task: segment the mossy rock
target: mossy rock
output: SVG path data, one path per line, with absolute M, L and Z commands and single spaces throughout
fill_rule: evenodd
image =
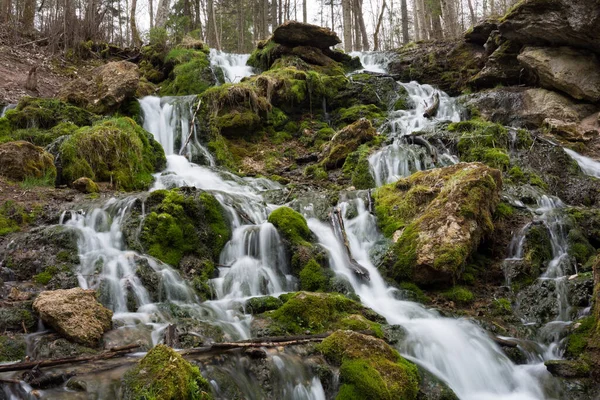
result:
M 370 330 L 379 336 L 383 336 L 380 324 L 386 320 L 371 310 L 352 300 L 340 294 L 299 292 L 291 294 L 282 295 L 283 305 L 276 309 L 257 316 L 257 320 L 266 320 L 269 325 L 269 333 L 277 335 L 292 334 L 301 334 L 307 332 L 315 334 L 330 331 L 336 329 L 348 329 L 360 331 Z
M 147 132 L 129 118 L 115 118 L 100 122 L 90 127 L 81 128 L 61 143 L 59 148 L 62 170 L 59 179 L 69 184 L 82 177 L 86 177 L 98 182 L 110 182 L 119 189 L 128 190 L 144 190 L 152 184 L 154 178 L 152 174 L 166 168 L 166 158 L 161 145 Z
M 540 223 L 532 225 L 529 229 L 526 234 L 523 250 L 524 258 L 524 270 L 516 277 L 516 281 L 523 280 L 527 282 L 537 278 L 546 265 L 552 258 L 552 245 L 550 235 L 545 225 Z
M 9 362 L 23 360 L 26 354 L 26 342 L 24 338 L 20 336 L 8 336 L 0 335 L 0 362 Z
M 160 400 L 184 399 L 205 400 L 213 399 L 210 385 L 207 380 L 203 378 L 198 367 L 188 362 L 178 353 L 165 345 L 157 345 L 134 367 L 126 373 L 123 379 L 124 393 L 124 399 L 129 400 L 153 399 Z
M 161 95 L 166 96 L 178 96 L 185 95 L 200 94 L 216 84 L 216 80 L 210 65 L 210 61 L 206 52 L 200 50 L 180 48 L 177 48 L 170 51 L 165 58 L 165 64 L 167 69 L 171 69 L 168 80 L 164 82 L 161 91 Z
M 453 123 L 448 126 L 448 131 L 460 133 L 460 137 L 458 141 L 457 147 L 461 160 L 468 162 L 478 161 L 486 164 L 491 167 L 506 171 L 509 167 L 510 161 L 508 154 L 509 138 L 507 129 L 501 125 L 477 119 L 473 119 L 468 121 Z
M 15 181 L 22 181 L 28 179 L 37 181 L 46 185 L 53 185 L 57 174 L 53 156 L 42 148 L 25 141 L 17 141 L 0 144 L 0 175 Z
M 379 226 L 385 235 L 395 242 L 384 263 L 388 275 L 399 282 L 411 281 L 420 285 L 436 285 L 449 286 L 461 276 L 466 261 L 486 235 L 490 234 L 494 229 L 492 217 L 497 204 L 502 183 L 500 171 L 488 167 L 479 163 L 461 163 L 453 166 L 418 172 L 393 184 L 382 186 L 374 192 L 375 208 Z
M 380 108 L 372 104 L 364 105 L 360 105 L 355 105 L 348 108 L 341 108 L 335 111 L 333 115 L 337 125 L 343 126 L 354 123 L 362 118 L 364 118 L 378 125 L 386 119 L 386 112 L 381 110 Z
M 260 314 L 269 311 L 277 309 L 283 305 L 282 300 L 278 298 L 270 296 L 264 296 L 262 297 L 254 297 L 246 301 L 244 305 L 246 312 L 253 314 Z
M 361 399 L 365 398 L 374 399 L 416 399 L 419 389 L 419 376 L 417 367 L 400 356 L 399 353 L 382 340 L 355 332 L 338 330 L 324 340 L 317 348 L 329 362 L 340 366 L 340 387 L 336 400 Z
M 35 327 L 36 321 L 30 309 L 31 308 L 17 307 L 11 307 L 9 308 L 0 308 L 0 332 L 12 331 L 21 332 L 24 328 L 28 331 L 32 331 Z
M 371 172 L 369 161 L 370 150 L 368 145 L 362 145 L 354 152 L 349 154 L 346 158 L 342 167 L 343 174 L 350 179 L 352 184 L 356 189 L 361 190 L 374 188 L 376 184 Z
M 376 130 L 368 119 L 362 118 L 357 121 L 347 126 L 334 135 L 327 147 L 323 150 L 321 163 L 325 168 L 329 170 L 341 167 L 345 162 L 347 157 L 353 152 L 357 150 L 359 146 L 374 139 L 377 134 Z
M 161 190 L 153 192 L 148 200 L 148 213 L 143 222 L 140 240 L 147 253 L 173 266 L 178 266 L 184 255 L 193 254 L 208 260 L 217 260 L 222 249 L 231 236 L 231 230 L 225 212 L 218 201 L 210 193 L 198 191 L 186 191 L 179 189 L 168 190 Z
M 61 123 L 67 122 L 79 126 L 83 126 L 90 125 L 98 119 L 97 116 L 85 110 L 56 99 L 48 99 L 25 97 L 19 103 L 15 109 L 7 111 L 5 117 L 13 130 L 34 128 L 45 129 L 49 129 Z
M 268 222 L 272 223 L 277 229 L 280 234 L 293 245 L 308 245 L 312 238 L 312 234 L 304 217 L 299 213 L 288 207 L 284 206 L 278 208 L 271 213 L 268 218 Z

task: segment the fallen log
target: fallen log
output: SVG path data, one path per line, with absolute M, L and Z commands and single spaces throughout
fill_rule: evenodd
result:
M 349 243 L 345 229 L 343 219 L 341 212 L 338 208 L 335 208 L 334 211 L 335 218 L 337 219 L 337 225 L 339 228 L 343 243 L 350 261 L 350 266 L 355 274 L 362 279 L 370 280 L 370 278 L 368 270 L 357 262 L 352 256 Z
M 36 361 L 29 361 L 6 365 L 0 365 L 0 372 L 6 372 L 32 369 L 36 367 L 39 368 L 86 362 L 108 359 L 123 356 L 140 347 L 137 343 L 129 345 L 112 348 L 105 352 L 91 356 L 76 357 L 72 357 L 56 359 Z
M 433 162 L 436 163 L 438 159 L 438 153 L 435 147 L 430 144 L 427 140 L 419 136 L 410 136 L 410 138 L 412 142 L 412 144 L 424 146 L 427 151 L 432 159 Z
M 439 107 L 440 101 L 438 92 L 435 92 L 433 96 L 433 102 L 430 106 L 426 108 L 424 112 L 423 117 L 427 118 L 431 118 L 435 116 L 437 113 Z

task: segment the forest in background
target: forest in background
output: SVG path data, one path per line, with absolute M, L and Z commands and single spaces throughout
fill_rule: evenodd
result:
M 175 43 L 186 35 L 191 35 L 206 42 L 210 47 L 233 53 L 249 53 L 260 40 L 268 38 L 277 26 L 288 20 L 294 20 L 330 27 L 342 36 L 342 48 L 346 51 L 386 50 L 396 48 L 412 41 L 455 38 L 482 18 L 503 15 L 518 0 L 0 0 L 0 23 L 13 35 L 33 33 L 46 40 L 54 51 L 67 50 L 85 42 L 108 43 L 123 47 L 138 47 L 151 40 L 152 33 L 166 35 Z

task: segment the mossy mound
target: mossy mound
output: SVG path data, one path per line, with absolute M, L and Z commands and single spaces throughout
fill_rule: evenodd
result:
M 383 335 L 380 323 L 386 320 L 371 310 L 352 300 L 340 294 L 300 292 L 280 296 L 284 304 L 274 310 L 266 312 L 257 316 L 257 320 L 252 324 L 268 325 L 267 331 L 268 335 L 277 335 L 300 334 L 307 332 L 316 334 L 338 329 L 347 329 L 359 331 L 370 330 L 379 336 Z
M 404 280 L 412 281 L 420 285 L 450 285 L 461 276 L 466 260 L 477 247 L 483 238 L 493 231 L 492 217 L 497 204 L 502 183 L 500 172 L 479 163 L 461 163 L 453 166 L 418 172 L 409 177 L 379 188 L 374 194 L 378 223 L 385 236 L 392 238 L 395 242 L 384 263 L 389 276 L 400 282 Z
M 197 400 L 209 400 L 213 398 L 208 381 L 203 378 L 198 368 L 181 357 L 179 353 L 164 345 L 157 345 L 134 367 L 126 373 L 123 379 L 124 393 L 124 399 L 131 400 L 153 399 L 160 400 L 184 399 Z
M 0 362 L 7 362 L 23 360 L 26 354 L 26 343 L 24 338 L 19 336 L 0 336 Z
M 271 213 L 268 218 L 268 222 L 274 225 L 282 236 L 292 244 L 308 245 L 312 238 L 312 234 L 304 217 L 299 213 L 289 207 L 284 206 L 278 208 Z
M 39 180 L 44 180 L 46 184 L 52 185 L 56 177 L 56 170 L 53 156 L 42 148 L 25 141 L 17 141 L 0 144 L 0 175 L 16 181 L 22 181 L 29 178 Z
M 165 58 L 165 69 L 171 70 L 161 89 L 161 95 L 167 96 L 200 94 L 216 84 L 216 80 L 213 72 L 210 66 L 210 62 L 206 51 L 184 48 L 177 48 L 170 51 Z
M 59 153 L 62 169 L 59 179 L 69 184 L 82 177 L 86 177 L 98 182 L 109 182 L 119 189 L 128 190 L 142 190 L 148 188 L 153 181 L 152 173 L 160 171 L 166 166 L 166 159 L 162 147 L 149 133 L 145 131 L 130 118 L 115 118 L 100 122 L 90 127 L 81 128 L 60 144 Z
M 353 186 L 358 190 L 374 188 L 376 185 L 375 181 L 371 173 L 369 161 L 370 150 L 368 145 L 360 145 L 358 149 L 347 156 L 343 165 L 342 169 L 344 176 L 350 179 Z
M 507 152 L 509 143 L 508 130 L 501 125 L 477 119 L 473 119 L 468 121 L 453 123 L 448 126 L 448 130 L 452 132 L 457 132 L 461 134 L 457 147 L 461 160 L 468 162 L 472 162 L 477 161 L 482 162 L 490 166 L 504 171 L 508 170 L 510 159 Z
M 139 239 L 144 251 L 151 255 L 172 266 L 179 267 L 184 256 L 192 255 L 199 260 L 195 273 L 199 275 L 203 272 L 207 273 L 206 279 L 211 278 L 213 266 L 212 262 L 217 260 L 222 249 L 231 236 L 230 226 L 225 213 L 218 201 L 210 193 L 187 189 L 159 190 L 151 193 L 146 206 L 147 214 L 143 221 Z
M 316 347 L 330 363 L 340 366 L 340 377 L 341 385 L 336 400 L 363 399 L 416 399 L 419 389 L 419 374 L 416 366 L 400 356 L 398 352 L 380 339 L 350 331 L 336 331 Z
M 348 156 L 353 152 L 357 150 L 359 146 L 374 139 L 377 134 L 369 119 L 362 118 L 341 130 L 332 138 L 330 142 L 325 148 L 322 153 L 322 165 L 328 170 L 341 167 L 345 162 Z
M 85 110 L 56 99 L 48 99 L 25 97 L 19 103 L 15 109 L 7 111 L 4 117 L 13 130 L 34 128 L 45 129 L 49 129 L 63 122 L 69 122 L 79 126 L 83 126 L 90 125 L 99 118 L 97 116 Z

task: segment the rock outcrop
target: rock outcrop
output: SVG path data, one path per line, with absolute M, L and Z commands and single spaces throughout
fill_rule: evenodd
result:
M 525 47 L 518 56 L 519 61 L 536 75 L 541 86 L 548 89 L 555 89 L 563 92 L 576 99 L 594 102 L 600 101 L 600 62 L 597 56 L 587 51 L 564 47 L 553 48 L 539 47 Z
M 276 29 L 273 34 L 273 40 L 278 43 L 292 47 L 301 46 L 308 46 L 323 49 L 327 49 L 342 42 L 334 31 L 328 28 L 315 25 L 306 24 L 294 21 L 287 21 Z
M 377 133 L 372 124 L 368 119 L 363 118 L 344 128 L 337 133 L 333 137 L 322 153 L 322 162 L 326 169 L 333 169 L 342 166 L 349 154 L 353 152 L 362 144 L 374 139 Z
M 59 95 L 61 99 L 95 113 L 104 114 L 115 111 L 125 100 L 133 98 L 139 85 L 140 75 L 139 70 L 137 65 L 127 61 L 121 61 L 117 62 L 110 62 L 95 69 L 91 74 L 92 79 L 82 78 L 73 81 L 60 91 Z
M 96 292 L 92 290 L 86 290 L 79 288 L 64 290 L 47 291 L 40 293 L 32 305 L 44 323 L 50 326 L 69 340 L 91 347 L 97 346 L 104 333 L 112 328 L 112 312 L 100 304 L 96 299 Z
M 449 285 L 461 275 L 461 270 L 467 258 L 476 249 L 483 238 L 493 231 L 492 215 L 499 200 L 499 193 L 502 186 L 501 172 L 480 163 L 460 163 L 453 166 L 418 172 L 409 177 L 392 184 L 381 187 L 374 194 L 375 208 L 379 224 L 384 234 L 395 242 L 385 263 L 388 275 L 399 281 L 410 280 L 420 285 Z
M 0 175 L 16 181 L 21 181 L 27 178 L 46 178 L 52 184 L 56 176 L 56 170 L 53 156 L 40 147 L 36 146 L 29 142 L 25 141 L 17 141 L 5 143 L 0 145 Z

